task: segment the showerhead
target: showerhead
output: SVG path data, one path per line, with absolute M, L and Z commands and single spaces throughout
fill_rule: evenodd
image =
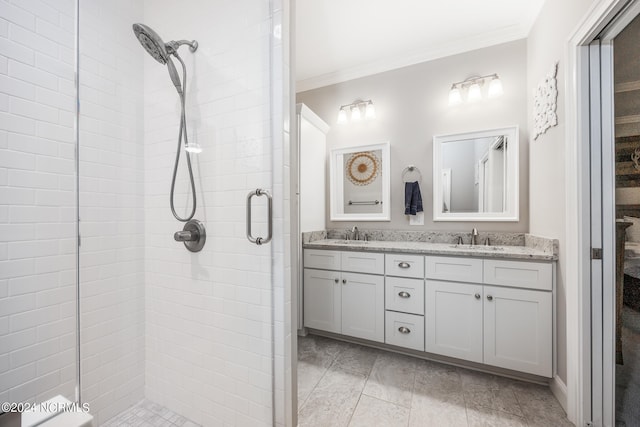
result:
M 158 34 L 148 26 L 136 22 L 133 26 L 133 30 L 139 41 L 148 53 L 161 64 L 166 64 L 169 57 L 165 44 Z

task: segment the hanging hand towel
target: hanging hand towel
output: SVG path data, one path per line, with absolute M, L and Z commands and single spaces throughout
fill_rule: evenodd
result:
M 405 215 L 416 215 L 417 212 L 423 212 L 423 204 L 419 184 L 416 180 L 416 182 L 405 182 Z

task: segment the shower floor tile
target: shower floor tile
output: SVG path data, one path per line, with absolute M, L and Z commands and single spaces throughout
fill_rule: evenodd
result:
M 101 427 L 174 427 L 200 427 L 200 425 L 195 423 L 163 406 L 146 399 L 144 399 L 134 406 L 103 424 Z

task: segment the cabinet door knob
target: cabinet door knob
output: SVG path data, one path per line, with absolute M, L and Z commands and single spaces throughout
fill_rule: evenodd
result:
M 411 332 L 409 328 L 402 326 L 398 328 L 398 331 L 403 334 L 409 334 Z
M 398 293 L 398 296 L 402 298 L 410 298 L 411 295 L 407 292 L 406 291 L 402 291 Z
M 493 296 L 489 295 L 487 295 L 487 300 L 491 301 L 493 300 Z
M 476 293 L 475 296 L 476 299 L 480 299 L 481 297 L 482 296 L 478 293 Z
M 342 283 L 345 284 L 347 283 L 347 280 L 346 279 L 342 279 Z
M 338 283 L 339 281 L 338 277 L 337 279 L 336 277 L 334 280 L 335 283 Z
M 410 268 L 410 264 L 406 262 L 400 262 L 398 265 L 398 267 L 403 268 L 405 269 Z

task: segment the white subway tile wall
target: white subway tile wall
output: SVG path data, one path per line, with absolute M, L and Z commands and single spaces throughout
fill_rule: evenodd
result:
M 45 400 L 59 394 L 73 400 L 75 383 L 75 268 L 74 107 L 74 24 L 75 4 L 74 0 L 0 0 L 0 402 L 33 402 Z
M 82 243 L 80 250 L 82 393 L 99 425 L 146 397 L 203 425 L 272 425 L 274 411 L 271 394 L 274 347 L 278 372 L 288 371 L 286 357 L 290 344 L 290 313 L 281 315 L 290 304 L 288 228 L 288 129 L 281 130 L 290 113 L 281 92 L 289 68 L 272 62 L 285 60 L 280 42 L 273 44 L 270 0 L 213 1 L 195 0 L 179 6 L 169 0 L 82 0 L 80 7 L 80 224 Z M 0 400 L 23 401 L 63 394 L 72 400 L 75 381 L 75 243 L 74 144 L 74 0 L 0 0 Z M 144 21 L 166 39 L 198 39 L 201 48 L 194 54 L 181 48 L 189 75 L 187 115 L 190 138 L 203 146 L 203 153 L 193 157 L 199 206 L 195 216 L 206 224 L 209 239 L 203 251 L 194 255 L 173 240 L 173 233 L 183 226 L 169 213 L 168 198 L 179 123 L 179 100 L 165 68 L 146 55 L 133 36 L 131 24 Z M 276 240 L 270 245 L 254 246 L 245 238 L 245 204 L 248 191 L 269 188 L 274 194 Z M 183 156 L 176 188 L 176 207 L 181 214 L 188 212 L 188 181 Z M 254 235 L 266 235 L 266 199 L 255 198 L 253 213 Z M 277 383 L 276 424 L 283 424 L 286 404 L 285 383 Z M 283 2 L 272 2 L 278 25 Z
M 145 3 L 144 22 L 166 39 L 197 39 L 200 46 L 193 55 L 185 47 L 179 51 L 186 63 L 189 77 L 187 93 L 187 120 L 190 139 L 200 144 L 204 151 L 193 158 L 198 200 L 197 218 L 207 227 L 207 243 L 200 253 L 190 253 L 172 237 L 183 225 L 172 217 L 168 204 L 169 190 L 179 124 L 179 99 L 165 68 L 145 54 L 145 122 L 146 330 L 146 397 L 202 425 L 272 426 L 272 268 L 278 268 L 281 261 L 272 266 L 272 253 L 279 243 L 255 246 L 245 238 L 245 206 L 248 192 L 257 188 L 274 189 L 271 170 L 277 161 L 272 158 L 271 74 L 270 51 L 271 35 L 270 0 L 194 0 L 176 5 L 175 1 L 149 0 Z M 181 216 L 189 212 L 187 173 L 183 159 L 177 175 L 176 206 Z M 253 208 L 254 236 L 266 235 L 266 199 L 257 196 Z
M 126 0 L 81 0 L 80 5 L 80 71 L 79 75 L 80 115 L 79 119 L 80 193 L 80 282 L 82 399 L 89 404 L 98 426 L 144 398 L 144 259 L 145 255 L 144 218 L 144 143 L 143 127 L 144 115 L 143 91 L 144 53 L 132 31 L 132 24 L 143 19 L 143 2 Z M 54 169 L 58 166 L 50 163 L 49 168 Z

